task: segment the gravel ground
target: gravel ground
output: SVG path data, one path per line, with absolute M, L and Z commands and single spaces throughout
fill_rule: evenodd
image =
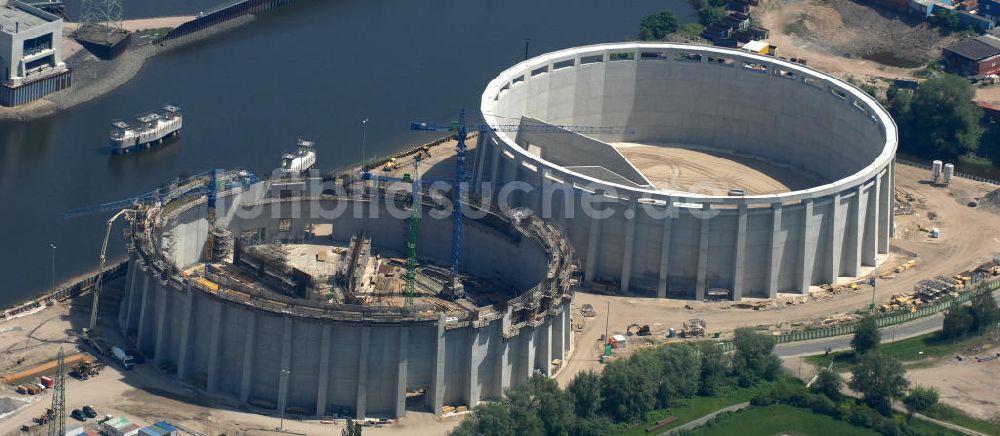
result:
M 256 17 L 250 15 L 232 20 L 209 29 L 185 36 L 171 41 L 164 45 L 157 46 L 147 45 L 130 47 L 117 58 L 111 61 L 103 61 L 84 50 L 80 50 L 65 61 L 73 72 L 73 84 L 69 89 L 57 92 L 37 101 L 15 108 L 0 108 L 0 120 L 27 120 L 45 117 L 108 93 L 134 77 L 149 58 L 163 52 L 190 44 L 253 21 Z

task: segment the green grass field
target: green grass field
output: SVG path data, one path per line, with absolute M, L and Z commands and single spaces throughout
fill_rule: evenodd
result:
M 939 403 L 923 414 L 936 419 L 952 423 L 990 435 L 1000 435 L 1000 422 L 990 422 L 977 419 L 964 414 L 961 410 L 952 407 L 945 404 Z
M 879 435 L 876 431 L 847 423 L 828 416 L 814 413 L 809 410 L 785 405 L 772 405 L 764 407 L 754 407 L 735 414 L 724 417 L 714 424 L 693 430 L 691 434 L 699 436 L 726 436 L 736 434 L 743 436 L 761 436 L 786 435 L 807 436 L 811 435 L 822 436 L 829 435 L 848 436 Z M 962 434 L 916 419 L 911 419 L 908 426 L 919 435 L 958 435 Z
M 796 435 L 805 436 L 810 435 L 823 436 L 827 435 L 850 436 L 858 436 L 879 435 L 873 430 L 854 426 L 848 423 L 823 415 L 815 414 L 808 410 L 785 405 L 772 405 L 764 407 L 755 407 L 721 419 L 718 423 L 709 427 L 702 427 L 693 431 L 691 435 L 706 436 L 725 436 L 737 434 L 745 436 Z
M 722 395 L 711 397 L 704 397 L 698 396 L 678 401 L 678 405 L 670 408 L 654 410 L 649 413 L 649 419 L 625 431 L 624 435 L 647 435 L 644 429 L 669 416 L 678 416 L 677 420 L 657 430 L 657 432 L 665 431 L 696 419 L 720 409 L 733 405 L 748 401 L 763 389 L 771 386 L 773 382 L 766 382 L 751 388 L 736 388 Z

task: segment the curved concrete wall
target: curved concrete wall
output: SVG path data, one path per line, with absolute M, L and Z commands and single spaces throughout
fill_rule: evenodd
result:
M 214 395 L 233 399 L 249 409 L 263 412 L 283 410 L 317 416 L 345 413 L 358 417 L 401 417 L 409 407 L 440 413 L 443 405 L 475 405 L 480 399 L 499 396 L 503 389 L 526 382 L 532 372 L 553 375 L 552 359 L 564 359 L 571 345 L 569 282 L 549 276 L 550 258 L 547 246 L 497 217 L 466 222 L 464 229 L 463 271 L 505 284 L 512 298 L 530 290 L 555 297 L 537 308 L 530 299 L 516 298 L 501 313 L 488 318 L 454 319 L 438 314 L 386 317 L 358 314 L 355 321 L 296 315 L 262 308 L 193 286 L 143 249 L 135 250 L 129 268 L 136 273 L 121 304 L 120 328 L 135 341 L 137 349 L 183 381 Z M 236 197 L 232 204 L 220 199 L 218 222 L 236 232 L 263 229 L 267 239 L 278 240 L 295 237 L 310 223 L 333 223 L 333 239 L 346 242 L 361 227 L 361 210 L 370 208 L 366 200 L 322 198 L 313 202 L 290 198 L 267 200 L 263 183 Z M 162 247 L 179 269 L 197 262 L 204 243 L 206 209 L 203 203 L 186 206 L 166 227 Z M 377 250 L 404 252 L 406 221 L 392 218 L 383 207 L 378 217 L 363 220 Z M 447 261 L 450 251 L 451 220 L 421 220 L 420 257 Z M 261 203 L 267 212 L 252 218 L 235 213 L 240 201 Z M 348 203 L 344 213 L 326 218 L 313 218 L 315 209 L 334 210 L 337 202 Z M 290 232 L 278 232 L 279 219 L 294 216 Z M 406 402 L 407 392 L 425 391 L 424 398 Z M 520 319 L 528 311 L 532 319 Z
M 559 225 L 582 260 L 586 281 L 606 283 L 628 292 L 666 297 L 702 299 L 711 288 L 729 289 L 736 300 L 745 296 L 775 297 L 778 292 L 805 292 L 810 285 L 833 282 L 839 276 L 857 276 L 862 266 L 875 266 L 877 253 L 887 253 L 892 230 L 893 164 L 897 141 L 896 127 L 886 111 L 862 91 L 829 76 L 779 59 L 712 47 L 666 44 L 629 43 L 581 47 L 547 54 L 512 67 L 492 81 L 483 94 L 481 110 L 488 125 L 508 124 L 525 116 L 555 125 L 611 127 L 613 131 L 570 133 L 496 132 L 482 137 L 472 162 L 474 182 L 526 182 L 535 189 L 510 196 L 514 206 L 529 207 Z M 806 171 L 822 184 L 813 188 L 779 194 L 730 197 L 661 190 L 637 183 L 621 159 L 606 164 L 615 173 L 607 178 L 591 169 L 592 161 L 608 157 L 597 152 L 594 139 L 605 141 L 676 143 L 758 157 Z M 589 218 L 580 202 L 585 198 L 614 213 L 607 219 Z M 498 196 L 497 188 L 483 196 Z

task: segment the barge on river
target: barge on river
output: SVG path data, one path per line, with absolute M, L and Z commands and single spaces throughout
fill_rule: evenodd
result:
M 167 138 L 177 135 L 182 127 L 183 116 L 179 108 L 168 104 L 159 112 L 153 112 L 137 117 L 134 123 L 128 123 L 124 121 L 117 121 L 112 123 L 113 127 L 110 136 L 112 151 L 117 154 L 140 150 L 154 143 L 161 143 Z

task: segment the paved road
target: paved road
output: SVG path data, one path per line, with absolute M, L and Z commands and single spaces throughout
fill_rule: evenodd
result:
M 779 356 L 784 357 L 822 353 L 828 347 L 835 351 L 850 349 L 851 335 L 839 336 L 809 341 L 795 342 L 780 344 L 776 347 L 776 352 Z M 881 329 L 883 342 L 891 342 L 925 334 L 942 328 L 944 315 L 943 312 L 906 323 Z M 1000 305 L 1000 292 L 996 292 L 993 297 Z
M 719 414 L 725 412 L 737 412 L 750 406 L 750 402 L 744 402 L 720 409 L 667 431 L 659 434 L 659 436 L 673 434 L 683 430 L 690 430 L 701 426 Z

